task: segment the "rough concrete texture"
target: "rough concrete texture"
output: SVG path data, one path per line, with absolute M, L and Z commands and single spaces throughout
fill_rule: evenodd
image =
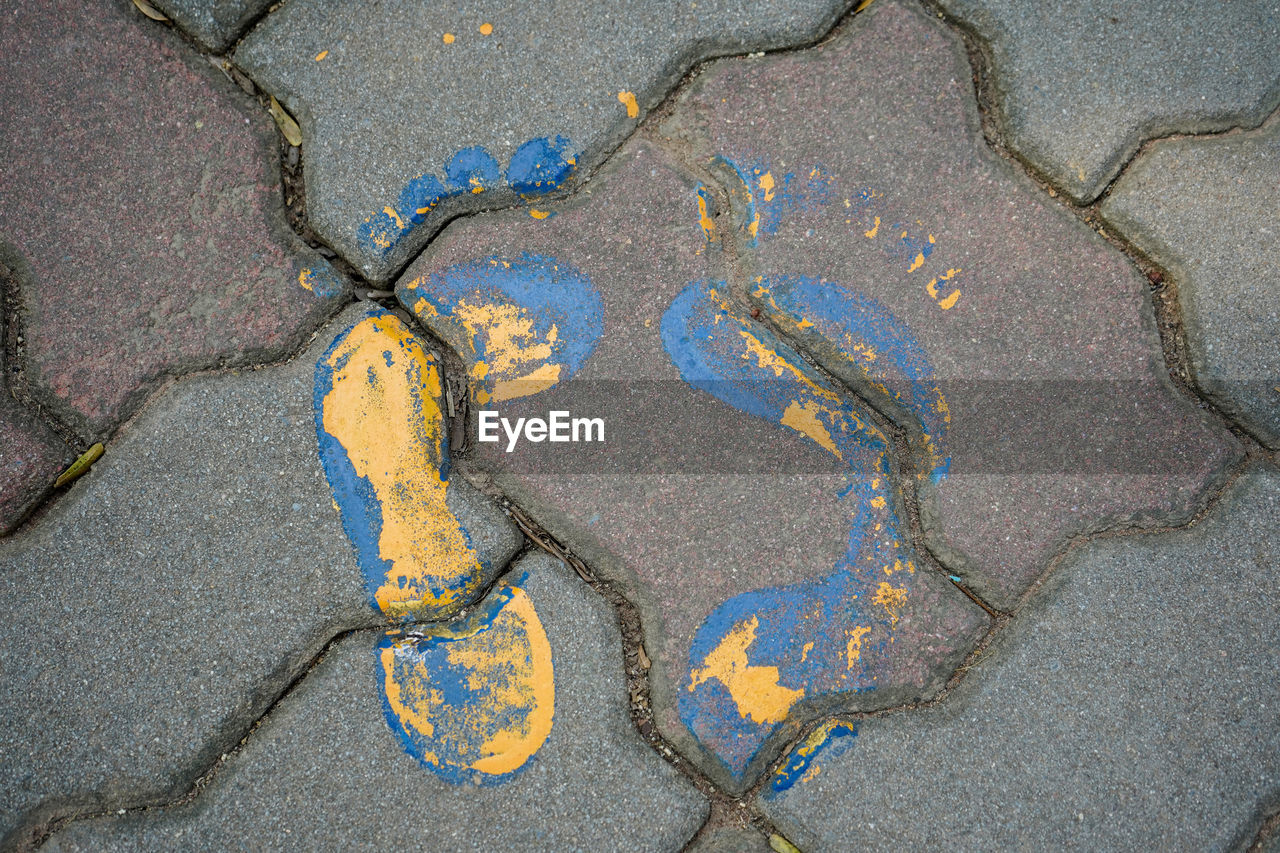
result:
M 1280 472 L 1257 468 L 1236 485 L 1206 519 L 1189 530 L 1095 542 L 1069 555 L 1028 609 L 940 706 L 857 722 L 856 735 L 809 756 L 811 772 L 784 791 L 765 795 L 760 804 L 805 851 L 860 849 L 1237 849 L 1251 839 L 1280 789 L 1280 685 L 1275 678 L 1275 647 L 1280 641 L 1280 603 L 1272 593 L 1280 551 L 1275 521 L 1280 513 Z
M 1144 139 L 1175 133 L 1203 133 L 1238 126 L 1257 126 L 1280 102 L 1280 5 L 1274 0 L 1241 0 L 1229 3 L 1205 3 L 1194 0 L 1114 0 L 1085 4 L 1062 2 L 1021 3 L 1016 0 L 939 0 L 940 5 L 990 46 L 993 88 L 1001 124 L 1012 148 L 1053 183 L 1079 201 L 1090 201 L 1103 191 Z
M 931 549 L 997 608 L 1010 608 L 1068 536 L 1097 526 L 1185 520 L 1241 452 L 1231 436 L 1177 394 L 1167 378 L 1143 278 L 1123 256 L 1072 217 L 1044 200 L 1037 188 L 989 151 L 982 138 L 962 42 L 940 23 L 901 3 L 883 0 L 856 16 L 837 38 L 808 52 L 717 62 L 696 79 L 660 131 L 694 148 L 721 176 L 734 210 L 733 234 L 740 247 L 737 286 L 828 369 L 875 400 L 916 438 L 922 518 Z
M 9 391 L 5 348 L 4 320 L 0 317 L 0 535 L 10 532 L 48 491 L 59 474 L 74 457 L 71 450 L 55 432 L 16 400 Z M 0 287 L 7 276 L 7 269 L 0 264 Z
M 251 32 L 236 51 L 235 60 L 292 111 L 301 124 L 307 156 L 308 208 L 315 231 L 371 279 L 383 281 L 413 256 L 442 224 L 457 212 L 510 204 L 547 193 L 579 173 L 589 172 L 628 133 L 698 59 L 719 54 L 804 43 L 821 36 L 846 6 L 845 0 L 805 0 L 745 5 L 724 0 L 626 0 L 606 7 L 570 0 L 521 7 L 484 0 L 444 5 L 424 0 L 378 6 L 375 13 L 363 3 L 304 0 L 287 4 Z
M 17 272 L 25 348 L 23 367 L 30 394 L 89 439 L 104 437 L 165 376 L 203 368 L 276 359 L 290 353 L 339 303 L 346 284 L 287 228 L 284 217 L 276 131 L 268 115 L 168 29 L 146 20 L 125 0 L 88 4 L 61 0 L 52 4 L 7 6 L 0 32 L 0 214 L 0 259 Z
M 0 832 L 10 844 L 33 826 L 58 815 L 164 800 L 185 789 L 217 756 L 234 745 L 252 722 L 334 633 L 356 626 L 379 624 L 317 455 L 312 406 L 314 363 L 329 341 L 322 336 L 296 361 L 259 372 L 191 377 L 159 396 L 39 523 L 0 543 L 0 719 Z M 491 560 L 504 565 L 519 541 L 506 533 L 488 538 Z M 472 493 L 477 509 L 495 528 L 511 523 Z M 365 313 L 353 308 L 344 318 L 346 326 Z
M 1170 273 L 1176 281 L 1195 379 L 1216 403 L 1272 448 L 1280 448 L 1280 284 L 1275 279 L 1280 263 L 1280 121 L 1261 131 L 1219 138 L 1162 142 L 1131 165 L 1105 200 L 1101 211 L 1109 223 Z
M 271 0 L 154 0 L 153 5 L 161 10 L 183 29 L 194 37 L 205 47 L 219 54 L 227 49 L 251 22 L 271 5 Z
M 928 694 L 944 682 L 986 624 L 986 617 L 943 577 L 917 565 L 895 517 L 884 436 L 803 362 L 706 279 L 718 266 L 706 188 L 681 175 L 662 152 L 639 140 L 623 148 L 591 186 L 541 220 L 520 209 L 451 223 L 396 285 L 399 299 L 468 362 L 474 404 L 514 421 L 559 410 L 604 420 L 603 444 L 478 444 L 475 414 L 469 427 L 473 450 L 459 466 L 488 479 L 639 603 L 643 623 L 658 728 L 727 788 L 744 788 L 803 720 L 828 708 L 880 707 Z
M 769 838 L 753 829 L 722 828 L 703 837 L 687 849 L 687 853 L 769 853 L 773 849 L 770 845 Z
M 260 848 L 328 848 L 336 841 L 377 849 L 426 847 L 453 850 L 676 850 L 690 838 L 707 815 L 707 802 L 675 768 L 641 742 L 629 717 L 616 617 L 607 603 L 561 564 L 540 552 L 521 560 L 512 571 L 515 577 L 527 572 L 527 580 L 519 583 L 544 625 L 554 669 L 555 718 L 546 741 L 517 775 L 497 785 L 452 784 L 408 756 L 386 722 L 377 689 L 378 632 L 361 632 L 341 641 L 280 705 L 193 802 L 172 808 L 78 823 L 51 839 L 52 850 Z

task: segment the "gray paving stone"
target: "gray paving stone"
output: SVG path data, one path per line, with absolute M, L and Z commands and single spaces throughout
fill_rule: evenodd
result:
M 482 0 L 443 5 L 425 0 L 392 4 L 292 0 L 251 32 L 236 51 L 235 60 L 298 117 L 304 134 L 308 209 L 315 231 L 372 279 L 383 281 L 414 255 L 443 223 L 460 211 L 510 204 L 548 192 L 576 174 L 589 173 L 656 104 L 694 62 L 712 55 L 808 42 L 822 34 L 848 4 L 845 0 L 805 0 L 745 5 L 723 0 L 630 0 L 603 6 L 572 0 L 521 6 Z
M 300 348 L 309 334 L 339 309 L 351 285 L 287 227 L 280 174 L 278 132 L 264 111 L 168 28 L 144 18 L 128 0 L 93 3 L 55 0 L 38 5 L 8 4 L 0 14 L 0 260 L 15 272 L 25 345 L 22 364 L 26 392 L 84 438 L 103 440 L 168 377 L 201 370 L 279 360 Z
M 860 849 L 953 849 L 1226 850 L 1248 842 L 1280 791 L 1280 684 L 1275 677 L 1275 649 L 1280 641 L 1280 602 L 1273 593 L 1280 556 L 1280 475 L 1275 468 L 1258 468 L 1238 482 L 1208 517 L 1190 530 L 1097 541 L 1069 555 L 1034 601 L 940 706 L 845 725 L 857 731 L 810 752 L 789 788 L 767 787 L 761 805 L 805 851 Z
M 641 742 L 630 719 L 616 618 L 608 604 L 559 562 L 539 552 L 522 559 L 512 570 L 539 617 L 550 646 L 554 672 L 554 718 L 548 738 L 518 774 L 498 784 L 452 783 L 422 766 L 404 750 L 384 719 L 384 705 L 379 695 L 378 633 L 361 632 L 339 642 L 194 801 L 186 805 L 77 824 L 50 839 L 51 850 L 250 849 L 330 848 L 336 843 L 380 849 L 519 850 L 679 850 L 708 814 L 708 804 L 684 776 Z
M 370 600 L 318 457 L 312 404 L 315 363 L 331 336 L 365 315 L 355 307 L 295 361 L 252 373 L 198 376 L 179 383 L 158 397 L 47 515 L 0 544 L 0 729 L 0 832 L 10 844 L 54 816 L 173 797 L 228 748 L 332 635 L 350 627 L 384 624 Z M 500 567 L 511 557 L 520 539 L 508 534 L 476 538 Z M 496 528 L 510 524 L 496 508 L 472 495 L 476 512 Z
M 1164 524 L 1187 519 L 1242 453 L 1228 432 L 1178 393 L 1169 382 L 1149 301 L 1149 283 L 1124 256 L 1046 197 L 1034 184 L 990 151 L 982 137 L 963 44 L 951 30 L 910 4 L 879 0 L 854 18 L 837 37 L 812 50 L 719 62 L 700 73 L 660 129 L 702 156 L 731 192 L 734 222 L 724 228 L 741 244 L 737 288 L 835 374 L 873 399 L 915 437 L 921 516 L 930 546 L 956 574 L 998 608 L 1010 609 L 1070 536 L 1106 525 Z
M 400 301 L 465 359 L 472 378 L 471 450 L 458 466 L 497 482 L 503 492 L 633 598 L 641 610 L 657 726 L 720 783 L 736 789 L 747 786 L 804 720 L 826 708 L 882 707 L 929 694 L 941 686 L 986 625 L 986 616 L 941 575 L 918 565 L 895 514 L 886 441 L 873 424 L 714 283 L 720 256 L 703 229 L 714 229 L 703 187 L 679 172 L 664 152 L 639 139 L 623 148 L 590 186 L 540 219 L 516 209 L 457 221 L 439 235 L 396 285 Z M 476 409 L 495 411 L 511 421 L 559 410 L 604 421 L 603 443 L 520 443 L 513 449 L 477 441 Z
M 1162 141 L 1128 168 L 1102 205 L 1102 213 L 1109 223 L 1173 275 L 1177 283 L 1195 379 L 1216 403 L 1272 448 L 1280 448 L 1280 288 L 1276 278 L 1280 257 L 1280 121 L 1256 132 L 1211 139 Z
M 271 5 L 271 0 L 154 0 L 153 5 L 169 16 L 172 20 L 198 40 L 206 48 L 216 53 L 225 51 L 253 20 Z
M 769 853 L 772 849 L 767 837 L 753 829 L 722 828 L 701 839 L 688 849 L 688 853 Z
M 1057 2 L 1020 3 L 1015 0 L 939 0 L 941 6 L 978 34 L 991 47 L 996 105 L 1011 147 L 1078 202 L 1093 200 L 1146 139 L 1174 133 L 1200 133 L 1259 124 L 1280 102 L 1280 5 L 1273 0 L 1244 0 L 1223 4 L 1208 4 L 1194 0 L 1107 0 L 1095 3 Z

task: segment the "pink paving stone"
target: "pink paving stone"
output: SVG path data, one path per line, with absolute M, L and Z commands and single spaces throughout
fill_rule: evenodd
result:
M 506 417 L 543 416 L 552 408 L 605 419 L 605 444 L 523 444 L 510 453 L 492 444 L 477 444 L 474 411 L 469 429 L 472 451 L 454 461 L 466 473 L 494 479 L 509 496 L 637 602 L 642 616 L 657 725 L 721 784 L 741 790 L 803 722 L 826 710 L 886 707 L 939 689 L 987 624 L 985 615 L 939 574 L 923 569 L 899 572 L 892 580 L 908 596 L 890 631 L 885 623 L 866 636 L 864 657 L 875 671 L 871 682 L 833 691 L 795 669 L 814 643 L 835 642 L 845 656 L 849 639 L 835 610 L 876 609 L 847 595 L 817 600 L 785 631 L 778 601 L 797 589 L 822 586 L 851 544 L 851 517 L 847 473 L 824 450 L 775 423 L 749 416 L 685 382 L 664 345 L 663 319 L 690 283 L 715 276 L 720 263 L 699 226 L 698 187 L 647 142 L 627 144 L 587 189 L 540 221 L 522 210 L 463 220 L 450 225 L 400 279 L 397 294 L 432 330 L 463 352 L 468 344 L 427 302 L 461 304 L 446 294 L 451 282 L 468 282 L 540 259 L 544 267 L 583 274 L 600 297 L 564 301 L 557 340 L 575 336 L 574 307 L 591 302 L 602 315 L 602 335 L 574 377 L 538 395 L 486 405 Z M 692 723 L 683 715 L 699 679 L 691 674 L 706 658 L 691 651 L 716 612 L 758 627 L 758 638 L 745 650 L 754 666 L 778 665 L 773 675 L 806 698 L 774 729 L 743 724 L 741 736 Z M 869 467 L 877 454 L 869 445 L 858 452 Z M 881 572 L 878 564 L 865 572 L 873 590 Z M 728 723 L 745 721 L 746 711 L 727 714 Z
M 17 269 L 26 351 L 24 369 L 31 394 L 86 435 L 102 436 L 137 407 L 162 376 L 222 365 L 276 359 L 288 353 L 339 304 L 344 287 L 330 267 L 289 231 L 284 221 L 276 133 L 266 114 L 166 28 L 152 24 L 121 0 L 90 4 L 59 0 L 48 4 L 10 4 L 0 15 L 0 231 L 0 244 Z
M 4 389 L 0 394 L 0 535 L 9 532 L 26 514 L 51 485 L 71 457 L 68 448 L 54 433 L 17 403 Z
M 1010 608 L 1071 534 L 1110 525 L 1162 524 L 1186 519 L 1242 453 L 1232 437 L 1175 391 L 1166 374 L 1143 278 L 1122 255 L 1046 197 L 984 146 L 963 44 L 939 22 L 903 3 L 881 0 L 821 47 L 791 54 L 718 62 L 698 77 L 661 131 L 690 145 L 722 174 L 734 197 L 743 257 L 738 286 L 830 370 L 874 396 L 920 439 L 922 429 L 867 382 L 901 380 L 882 359 L 864 372 L 841 332 L 858 317 L 841 307 L 856 297 L 884 305 L 916 337 L 950 406 L 951 420 L 939 451 L 950 458 L 949 474 L 936 484 L 922 477 L 918 494 L 930 547 L 997 607 Z

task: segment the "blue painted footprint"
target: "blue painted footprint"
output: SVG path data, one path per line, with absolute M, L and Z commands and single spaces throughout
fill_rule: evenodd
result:
M 660 323 L 664 346 L 686 381 L 737 409 L 793 430 L 828 451 L 847 467 L 848 485 L 839 495 L 851 518 L 846 550 L 824 579 L 740 594 L 716 608 L 701 625 L 691 644 L 689 679 L 679 691 L 678 709 L 685 726 L 736 776 L 742 776 L 762 745 L 781 727 L 797 703 L 872 689 L 895 662 L 889 651 L 895 642 L 916 640 L 909 613 L 919 582 L 891 504 L 887 440 L 874 425 L 866 421 L 790 348 L 733 308 L 723 284 L 701 282 L 690 285 L 674 301 Z M 883 357 L 909 369 L 920 353 L 906 341 L 875 334 L 876 322 L 902 330 L 881 310 L 866 327 Z

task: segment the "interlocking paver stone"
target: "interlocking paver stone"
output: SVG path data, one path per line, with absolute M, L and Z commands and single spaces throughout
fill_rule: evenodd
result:
M 691 144 L 732 188 L 742 259 L 740 284 L 752 300 L 835 374 L 881 401 L 918 439 L 922 519 L 931 548 L 995 606 L 1010 608 L 1068 536 L 1104 524 L 1186 519 L 1207 487 L 1239 458 L 1240 449 L 1227 432 L 1177 394 L 1167 378 L 1143 278 L 1125 258 L 1075 219 L 1043 199 L 1035 187 L 987 149 L 982 138 L 962 42 L 937 21 L 898 2 L 878 2 L 853 19 L 847 31 L 819 48 L 790 54 L 718 62 L 697 77 L 662 130 Z
M 1175 133 L 1202 133 L 1237 126 L 1257 126 L 1280 102 L 1280 5 L 1273 0 L 1243 0 L 1219 5 L 1187 0 L 1110 1 L 1084 4 L 1060 2 L 1021 3 L 1016 0 L 940 0 L 940 5 L 989 44 L 997 109 L 1010 145 L 1048 179 L 1079 201 L 1088 201 L 1099 195 L 1144 139 Z
M 396 285 L 400 300 L 468 361 L 475 405 L 514 420 L 558 410 L 604 420 L 604 444 L 474 444 L 467 466 L 491 477 L 522 507 L 632 596 L 641 609 L 657 725 L 727 787 L 742 788 L 804 718 L 830 707 L 883 707 L 939 689 L 987 622 L 984 614 L 940 575 L 917 566 L 894 513 L 884 438 L 798 357 L 730 301 L 711 276 L 719 263 L 703 228 L 714 229 L 705 188 L 678 173 L 664 154 L 641 140 L 627 145 L 583 194 L 539 220 L 521 209 L 455 222 L 442 233 Z
M 1255 133 L 1203 140 L 1184 139 L 1161 143 L 1130 166 L 1101 206 L 1107 220 L 1150 257 L 1170 271 L 1176 278 L 1195 379 L 1214 400 L 1272 448 L 1280 447 L 1280 286 L 1275 280 L 1280 261 L 1280 129 L 1280 122 Z
M 70 450 L 55 432 L 14 399 L 9 391 L 5 347 L 0 343 L 0 536 L 15 527 L 52 485 L 60 472 L 73 458 Z M 4 281 L 8 270 L 0 263 L 0 282 Z M 3 319 L 0 319 L 0 342 L 5 339 Z
M 337 840 L 380 849 L 423 846 L 454 850 L 676 850 L 691 837 L 707 814 L 708 804 L 687 779 L 641 742 L 629 717 L 616 617 L 607 603 L 562 564 L 541 552 L 522 558 L 512 570 L 540 617 L 550 644 L 555 686 L 554 722 L 546 742 L 520 774 L 498 785 L 453 784 L 426 770 L 405 753 L 384 719 L 384 708 L 374 689 L 379 634 L 363 632 L 342 640 L 279 707 L 194 802 L 169 809 L 86 822 L 53 837 L 50 849 L 207 849 L 211 847 L 329 847 Z
M 88 437 L 101 437 L 139 405 L 159 379 L 185 371 L 278 358 L 296 348 L 323 318 L 337 309 L 346 285 L 325 262 L 286 228 L 275 131 L 269 117 L 175 34 L 146 20 L 122 0 L 87 5 L 63 0 L 57 3 L 5 8 L 0 33 L 0 235 L 4 261 L 18 272 L 26 349 L 24 367 L 30 394 Z
M 15 839 L 24 820 L 30 826 L 55 815 L 172 797 L 227 748 L 332 635 L 343 629 L 384 622 L 373 608 L 317 455 L 312 399 L 314 365 L 332 337 L 365 316 L 365 309 L 353 308 L 295 362 L 258 372 L 190 377 L 154 400 L 105 455 L 39 523 L 0 543 L 0 719 L 0 833 Z M 511 558 L 522 540 L 498 509 L 459 482 L 450 492 L 455 512 L 468 521 L 472 544 L 495 573 Z
M 745 5 L 722 0 L 629 0 L 604 6 L 571 0 L 520 7 L 483 0 L 443 5 L 426 0 L 382 5 L 304 0 L 287 4 L 247 35 L 234 59 L 299 119 L 305 140 L 308 207 L 315 230 L 371 279 L 384 280 L 416 253 L 433 233 L 454 214 L 535 197 L 594 167 L 699 58 L 725 53 L 802 43 L 818 37 L 847 5 L 846 0 L 805 0 Z
M 154 0 L 153 5 L 162 11 L 203 45 L 215 52 L 221 52 L 228 48 L 251 22 L 271 5 L 271 0 Z
M 1025 614 L 938 707 L 843 724 L 855 731 L 810 754 L 809 772 L 780 792 L 768 786 L 760 804 L 805 851 L 847 850 L 852 839 L 867 849 L 1233 849 L 1250 839 L 1280 789 L 1280 683 L 1275 678 L 1275 649 L 1280 640 L 1280 603 L 1273 593 L 1280 548 L 1275 522 L 1280 512 L 1280 472 L 1268 467 L 1245 476 L 1203 522 L 1188 530 L 1095 542 L 1069 555 Z
M 702 839 L 689 849 L 689 853 L 769 853 L 772 849 L 768 838 L 753 829 L 735 829 L 723 828 Z

